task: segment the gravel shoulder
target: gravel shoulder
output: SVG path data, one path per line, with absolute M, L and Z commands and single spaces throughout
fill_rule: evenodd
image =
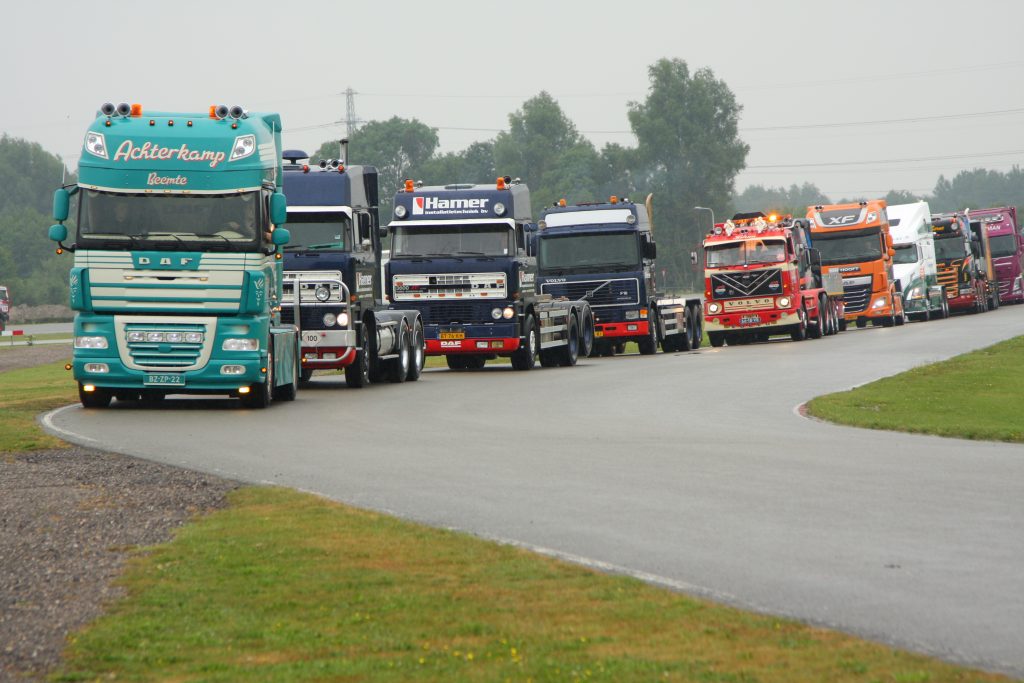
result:
M 0 453 L 0 681 L 41 681 L 59 662 L 68 635 L 102 614 L 105 605 L 123 595 L 115 583 L 127 559 L 141 548 L 169 540 L 175 530 L 194 517 L 225 505 L 227 493 L 240 485 L 236 482 L 120 455 L 73 447 L 24 453 Z M 0 350 L 0 372 L 63 360 L 70 355 L 70 347 L 35 346 Z

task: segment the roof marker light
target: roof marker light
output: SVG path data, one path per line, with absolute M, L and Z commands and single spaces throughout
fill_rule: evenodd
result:
M 609 202 L 613 205 L 618 203 L 618 197 L 614 195 L 613 195 L 609 198 Z
M 405 192 L 409 193 L 414 192 L 414 181 L 411 179 L 406 179 L 404 184 Z
M 141 104 L 135 103 L 130 106 L 130 115 L 133 117 L 141 117 L 143 112 Z
M 563 208 L 566 207 L 567 203 L 565 198 L 561 198 L 558 202 L 558 206 Z
M 190 119 L 187 123 L 187 127 L 192 127 L 193 125 L 193 123 Z
M 496 180 L 496 190 L 506 190 L 506 182 L 504 177 L 498 177 Z

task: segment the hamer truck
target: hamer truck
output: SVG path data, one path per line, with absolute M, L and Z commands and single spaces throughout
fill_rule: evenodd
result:
M 450 369 L 477 369 L 496 356 L 510 357 L 514 370 L 530 370 L 539 358 L 542 366 L 575 365 L 579 355 L 588 355 L 593 343 L 594 317 L 589 302 L 536 293 L 536 258 L 527 253 L 527 230 L 532 226 L 529 188 L 502 176 L 492 185 L 463 184 L 422 187 L 409 180 L 394 199 L 394 218 L 389 225 L 392 237 L 389 259 L 385 267 L 388 292 L 393 308 L 414 308 L 422 314 L 428 355 L 444 355 Z
M 839 274 L 823 274 L 818 253 L 811 245 L 809 224 L 806 220 L 760 212 L 737 213 L 727 223 L 715 225 L 703 242 L 705 257 L 705 319 L 711 346 L 736 345 L 768 340 L 771 336 L 785 334 L 795 341 L 835 334 L 840 330 L 844 303 L 842 282 Z
M 686 351 L 699 348 L 702 336 L 701 302 L 699 297 L 673 298 L 658 295 L 655 272 L 656 245 L 653 235 L 651 196 L 644 205 L 613 196 L 606 202 L 567 205 L 564 199 L 541 213 L 535 242 L 538 270 L 538 291 L 543 294 L 587 301 L 595 313 L 594 355 L 611 355 L 626 342 L 635 341 L 642 355 L 655 354 L 660 343 L 665 352 Z
M 77 184 L 56 190 L 51 237 L 62 251 L 74 252 L 74 262 L 70 272 L 70 305 L 75 312 L 72 368 L 84 407 L 106 407 L 114 396 L 119 400 L 160 400 L 168 393 L 225 394 L 239 397 L 245 406 L 264 408 L 274 399 L 294 400 L 298 383 L 298 339 L 294 325 L 281 325 L 282 265 L 280 249 L 288 240 L 286 201 L 281 191 L 280 116 L 247 112 L 241 107 L 211 106 L 209 112 L 147 112 L 139 105 L 104 105 L 85 135 Z M 76 232 L 69 246 L 66 225 L 73 194 L 77 199 Z
M 314 167 L 302 162 L 309 157 L 304 151 L 285 151 L 284 191 L 288 201 L 288 222 L 291 240 L 284 250 L 285 277 L 282 320 L 300 327 L 302 380 L 308 381 L 315 370 L 344 369 L 347 385 L 356 388 L 384 379 L 394 382 L 414 381 L 420 378 L 424 363 L 424 334 L 420 312 L 410 309 L 389 310 L 384 303 L 381 276 L 381 243 L 378 214 L 378 173 L 376 167 L 361 165 L 346 166 L 344 160 L 324 159 Z
M 1017 211 L 1015 206 L 1002 207 L 970 210 L 969 215 L 972 226 L 977 223 L 984 227 L 984 232 L 991 250 L 991 258 L 995 276 L 998 280 L 999 300 L 1004 303 L 1024 303 L 1024 244 L 1024 236 L 1020 232 L 1017 220 Z
M 893 271 L 894 250 L 887 217 L 885 200 L 873 200 L 846 204 L 808 207 L 807 217 L 811 222 L 811 234 L 815 247 L 820 253 L 824 273 L 838 272 L 843 278 L 846 322 L 854 322 L 859 329 L 869 324 L 889 327 L 906 323 L 902 292 Z

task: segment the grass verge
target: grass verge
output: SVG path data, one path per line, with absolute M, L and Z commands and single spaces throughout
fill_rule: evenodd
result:
M 1024 337 L 1019 337 L 938 363 L 924 366 L 850 390 L 816 398 L 808 403 L 807 410 L 810 415 L 835 422 L 859 427 L 931 434 L 941 436 L 1016 442 L 1024 442 L 1024 354 Z
M 750 614 L 651 587 L 632 579 L 603 575 L 516 549 L 347 507 L 305 494 L 274 488 L 246 488 L 232 494 L 231 505 L 181 530 L 174 541 L 134 557 L 122 582 L 129 595 L 95 624 L 71 638 L 64 669 L 55 680 L 188 681 L 494 681 L 591 680 L 614 681 L 986 681 L 1003 679 L 843 635 L 768 616 Z
M 69 380 L 70 374 L 64 368 L 64 363 L 39 366 L 0 373 L 0 452 L 15 452 L 57 447 L 66 445 L 57 438 L 44 433 L 35 421 L 39 413 L 77 401 L 76 386 Z

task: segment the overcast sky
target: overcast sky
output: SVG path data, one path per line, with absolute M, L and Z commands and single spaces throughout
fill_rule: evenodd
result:
M 343 136 L 345 111 L 344 89 L 354 88 L 357 117 L 367 120 L 412 116 L 438 129 L 442 151 L 456 151 L 507 126 L 507 115 L 540 90 L 550 91 L 577 126 L 599 147 L 610 141 L 634 145 L 626 114 L 628 103 L 645 97 L 648 66 L 661 57 L 682 58 L 693 68 L 709 67 L 732 88 L 742 105 L 741 136 L 752 148 L 736 186 L 812 181 L 832 197 L 881 194 L 891 188 L 929 193 L 939 175 L 979 166 L 1006 171 L 1024 155 L 1024 59 L 1020 46 L 1024 4 L 1019 0 L 845 1 L 542 1 L 323 2 L 205 1 L 91 3 L 22 0 L 5 4 L 0 56 L 0 131 L 40 143 L 75 166 L 85 128 L 102 102 L 136 101 L 149 110 L 204 111 L 213 103 L 240 104 L 249 109 L 282 113 L 286 146 L 314 150 L 322 141 Z M 948 117 L 916 122 L 866 123 L 919 117 Z

